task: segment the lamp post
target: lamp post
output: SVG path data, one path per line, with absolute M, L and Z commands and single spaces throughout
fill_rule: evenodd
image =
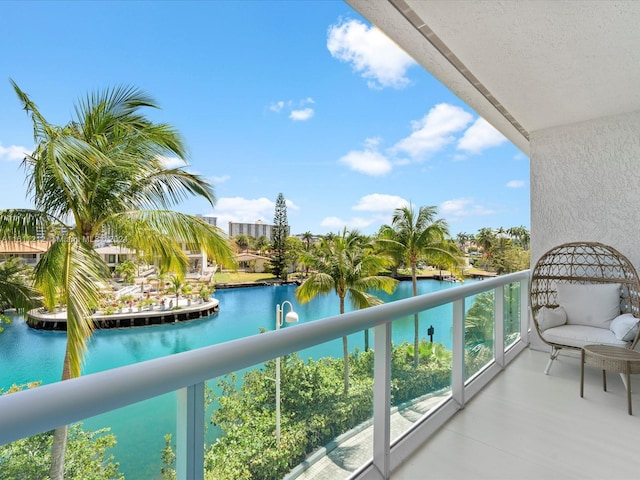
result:
M 292 303 L 288 301 L 284 301 L 283 303 L 276 306 L 276 330 L 279 330 L 283 323 L 283 314 L 285 305 L 288 304 L 290 309 L 285 318 L 285 323 L 296 323 L 299 319 L 298 314 L 294 312 Z M 276 357 L 276 377 L 275 381 L 276 385 L 276 440 L 279 445 L 280 441 L 280 368 L 280 357 Z

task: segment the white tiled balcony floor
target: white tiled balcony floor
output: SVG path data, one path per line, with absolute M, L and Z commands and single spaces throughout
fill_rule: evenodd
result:
M 562 356 L 554 364 L 548 377 L 543 372 L 549 354 L 527 349 L 416 452 L 392 473 L 393 480 L 405 480 L 536 479 L 580 479 L 609 480 L 640 479 L 640 401 L 638 376 L 632 376 L 632 397 L 634 416 L 628 416 L 625 389 L 619 374 L 607 373 L 607 392 L 602 391 L 602 371 L 585 367 L 585 397 L 579 397 L 580 367 L 579 358 Z

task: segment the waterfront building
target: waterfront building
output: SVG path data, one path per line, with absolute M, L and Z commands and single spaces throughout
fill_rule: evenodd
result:
M 272 234 L 274 227 L 276 226 L 264 223 L 262 220 L 258 220 L 254 223 L 245 223 L 229 222 L 229 236 L 246 235 L 255 238 L 265 237 L 270 241 L 272 241 Z M 287 231 L 287 236 L 289 235 L 289 231 Z
M 0 262 L 4 261 L 10 258 L 19 258 L 25 264 L 32 266 L 36 265 L 44 253 L 48 250 L 51 245 L 51 241 L 37 240 L 27 240 L 23 241 L 0 241 Z

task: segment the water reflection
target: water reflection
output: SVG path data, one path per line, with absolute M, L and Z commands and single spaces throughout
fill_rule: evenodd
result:
M 220 302 L 220 312 L 209 317 L 184 323 L 124 329 L 100 330 L 95 332 L 90 341 L 83 372 L 91 373 L 194 349 L 256 334 L 262 329 L 275 330 L 275 306 L 286 300 L 290 301 L 299 315 L 300 324 L 339 314 L 338 297 L 334 294 L 320 296 L 307 304 L 302 305 L 295 302 L 295 285 L 218 290 L 214 295 Z M 134 405 L 85 422 L 86 427 L 95 429 L 110 425 L 119 440 L 114 452 L 127 478 L 153 478 L 160 469 L 160 451 L 164 445 L 163 434 L 175 431 L 175 393 Z M 22 384 L 34 381 L 49 383 L 60 380 L 66 340 L 65 332 L 38 331 L 28 328 L 21 317 L 16 317 L 0 336 L 0 388 L 8 388 L 12 383 Z M 428 327 L 434 326 L 433 341 L 450 347 L 452 306 L 444 305 L 420 314 L 421 337 L 427 338 Z M 342 356 L 341 338 L 298 352 L 302 358 L 309 357 Z M 413 342 L 413 315 L 393 322 L 393 343 Z M 411 297 L 411 282 L 401 282 L 393 295 L 377 294 L 386 302 Z M 418 283 L 419 293 L 426 293 L 454 287 L 454 283 L 423 280 Z M 363 350 L 363 335 L 359 332 L 349 336 L 349 348 Z

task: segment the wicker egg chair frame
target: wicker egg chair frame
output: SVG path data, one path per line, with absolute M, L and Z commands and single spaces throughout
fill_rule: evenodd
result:
M 539 311 L 542 307 L 557 308 L 558 304 L 556 285 L 560 283 L 583 284 L 594 284 L 617 283 L 621 284 L 621 313 L 630 313 L 640 318 L 640 281 L 635 268 L 627 258 L 613 247 L 598 242 L 574 242 L 556 246 L 541 256 L 532 270 L 529 296 L 531 312 L 534 325 L 542 341 L 552 347 L 551 357 L 544 373 L 548 373 L 552 363 L 562 348 L 580 350 L 580 347 L 552 343 L 544 339 L 537 321 Z M 640 331 L 629 347 L 634 348 L 640 338 Z

